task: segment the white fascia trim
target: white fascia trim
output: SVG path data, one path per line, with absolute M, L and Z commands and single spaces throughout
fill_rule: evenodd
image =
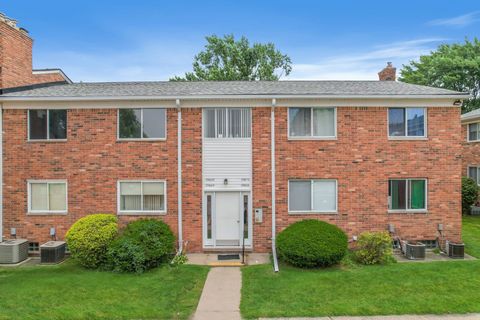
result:
M 62 97 L 45 97 L 40 96 L 36 97 L 6 96 L 0 97 L 0 101 L 107 101 L 130 100 L 169 100 L 174 101 L 178 99 L 185 100 L 207 100 L 230 99 L 234 100 L 243 99 L 325 99 L 373 99 L 377 100 L 392 99 L 434 99 L 461 100 L 470 98 L 471 95 L 459 94 L 457 95 L 206 95 L 172 96 L 102 96 Z

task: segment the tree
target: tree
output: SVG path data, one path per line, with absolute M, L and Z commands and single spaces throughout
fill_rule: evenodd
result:
M 291 71 L 291 59 L 276 49 L 273 43 L 262 44 L 256 42 L 251 47 L 247 38 L 243 37 L 238 41 L 235 40 L 233 35 L 227 35 L 222 38 L 213 35 L 206 37 L 207 43 L 204 50 L 199 53 L 194 57 L 193 68 L 193 72 L 187 72 L 184 77 L 175 76 L 169 81 L 201 81 L 205 80 L 209 81 L 258 80 L 277 80 L 283 75 L 287 76 Z
M 409 65 L 404 65 L 399 80 L 409 83 L 439 87 L 464 92 L 469 92 L 473 97 L 462 104 L 462 113 L 468 112 L 475 109 L 480 108 L 480 41 L 476 38 L 471 42 L 466 39 L 464 44 L 443 44 L 438 47 L 436 51 L 432 51 L 429 55 L 420 56 L 419 61 L 410 61 Z

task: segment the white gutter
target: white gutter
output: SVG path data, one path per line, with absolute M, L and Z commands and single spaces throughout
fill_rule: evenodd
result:
M 0 104 L 0 242 L 4 241 L 3 240 L 3 106 L 4 105 Z
M 272 213 L 272 254 L 274 267 L 274 271 L 278 272 L 279 270 L 276 249 L 276 180 L 275 157 L 275 112 L 276 100 L 272 98 L 271 115 L 271 172 L 272 188 L 271 193 L 272 191 L 271 199 L 272 203 L 271 207 Z
M 176 99 L 177 113 L 178 118 L 177 123 L 177 160 L 178 166 L 177 170 L 178 202 L 177 208 L 178 212 L 178 253 L 181 254 L 183 250 L 183 245 L 182 210 L 182 114 L 180 104 L 180 99 Z
M 197 95 L 175 96 L 158 96 L 154 95 L 150 96 L 80 96 L 76 97 L 68 96 L 61 97 L 41 96 L 0 96 L 0 101 L 108 101 L 131 100 L 175 100 L 179 99 L 184 100 L 194 100 L 237 99 L 318 99 L 399 99 L 450 99 L 459 100 L 472 98 L 469 94 L 423 95 L 333 95 L 310 95 L 306 94 L 296 95 L 289 94 L 285 95 L 280 94 L 264 95 L 253 95 Z

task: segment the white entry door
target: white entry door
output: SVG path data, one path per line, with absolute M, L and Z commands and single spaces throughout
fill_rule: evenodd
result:
M 251 221 L 251 205 L 250 192 L 241 192 L 231 191 L 227 192 L 221 191 L 205 192 L 203 215 L 203 242 L 205 247 L 235 247 L 239 248 L 243 246 L 250 247 L 252 242 L 251 241 L 252 228 Z
M 241 215 L 240 217 L 241 210 L 240 195 L 239 192 L 216 192 L 215 197 L 215 222 L 216 246 L 240 246 Z

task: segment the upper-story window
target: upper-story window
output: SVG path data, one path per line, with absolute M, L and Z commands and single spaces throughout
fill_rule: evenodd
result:
M 29 110 L 28 115 L 28 136 L 29 140 L 59 140 L 66 139 L 67 135 L 67 110 L 59 110 L 53 109 L 49 110 L 45 109 L 39 109 L 37 110 Z
M 251 138 L 251 115 L 250 108 L 208 108 L 204 110 L 204 138 Z
M 118 139 L 138 139 L 151 140 L 166 139 L 166 109 L 160 108 L 153 108 L 151 109 L 119 109 L 118 130 Z
M 289 138 L 336 138 L 336 108 L 296 108 L 289 108 L 288 114 Z
M 426 112 L 425 108 L 389 108 L 388 115 L 389 137 L 426 137 Z
M 468 124 L 468 141 L 480 141 L 480 123 L 470 123 L 472 124 Z

